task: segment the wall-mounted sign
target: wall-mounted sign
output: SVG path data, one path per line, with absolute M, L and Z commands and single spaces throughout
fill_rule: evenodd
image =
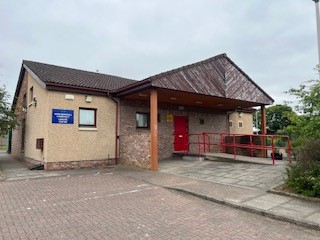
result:
M 52 123 L 57 124 L 73 124 L 74 122 L 74 112 L 73 110 L 59 109 L 52 109 Z
M 171 114 L 167 114 L 167 122 L 173 122 L 173 115 Z

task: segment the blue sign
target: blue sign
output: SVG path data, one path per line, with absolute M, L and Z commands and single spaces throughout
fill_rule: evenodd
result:
M 52 109 L 52 123 L 57 124 L 73 124 L 74 122 L 74 112 L 73 110 L 57 109 Z

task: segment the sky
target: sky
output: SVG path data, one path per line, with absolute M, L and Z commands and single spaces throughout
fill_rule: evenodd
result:
M 314 69 L 318 62 L 315 5 L 312 0 L 243 0 L 239 1 L 229 0 L 56 0 L 52 1 L 36 0 L 0 0 L 0 83 L 5 84 L 9 94 L 14 95 L 22 60 L 29 60 L 90 71 L 94 71 L 139 80 L 159 73 L 225 53 L 279 104 L 295 99 L 284 92 L 291 87 L 297 87 L 305 81 L 319 78 Z

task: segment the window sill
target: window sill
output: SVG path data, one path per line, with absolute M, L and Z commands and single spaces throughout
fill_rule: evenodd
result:
M 79 131 L 97 131 L 98 129 L 97 128 L 83 127 L 79 127 Z

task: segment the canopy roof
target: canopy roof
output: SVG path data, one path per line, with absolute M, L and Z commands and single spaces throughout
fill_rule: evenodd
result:
M 25 71 L 27 71 L 47 89 L 51 90 L 74 91 L 84 92 L 86 91 L 95 92 L 101 94 L 111 94 L 119 97 L 123 97 L 147 90 L 153 88 L 159 89 L 199 95 L 206 97 L 212 97 L 229 100 L 242 101 L 252 103 L 246 106 L 263 105 L 268 105 L 273 103 L 273 99 L 264 91 L 243 71 L 225 54 L 221 54 L 203 61 L 188 65 L 152 76 L 140 81 L 95 72 L 91 72 L 31 61 L 23 61 L 15 95 L 14 104 L 18 96 Z
M 126 96 L 138 91 L 148 88 L 157 88 L 199 94 L 207 96 L 217 97 L 244 101 L 266 105 L 272 104 L 274 100 L 264 91 L 225 54 L 222 54 L 206 60 L 155 75 L 129 85 L 117 90 L 117 96 Z

